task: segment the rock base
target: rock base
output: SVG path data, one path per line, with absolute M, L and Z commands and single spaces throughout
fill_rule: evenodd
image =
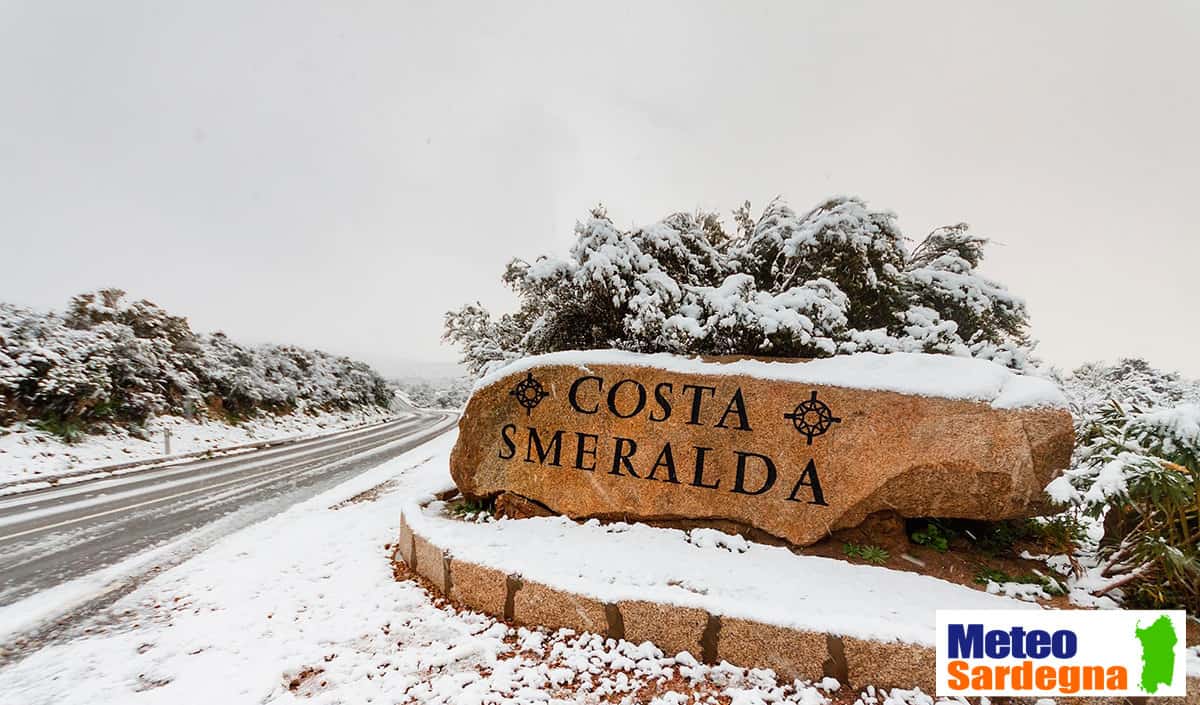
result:
M 709 665 L 727 661 L 743 667 L 770 668 L 782 679 L 816 680 L 828 676 L 851 688 L 918 688 L 927 693 L 934 693 L 934 648 L 916 643 L 877 641 L 823 632 L 805 631 L 749 620 L 725 617 L 702 610 L 649 601 L 604 602 L 551 585 L 525 580 L 518 575 L 455 558 L 450 549 L 436 544 L 415 532 L 402 514 L 398 553 L 411 570 L 429 582 L 436 591 L 457 605 L 478 611 L 513 624 L 574 629 L 639 643 L 650 640 L 666 653 L 688 652 Z M 1186 699 L 1146 698 L 1145 703 L 1177 703 L 1200 705 L 1200 679 L 1190 678 Z M 1099 699 L 1074 699 L 1083 705 Z
M 686 651 L 711 665 L 725 660 L 746 667 L 772 668 L 780 678 L 817 680 L 828 675 L 851 686 L 918 687 L 932 694 L 934 653 L 930 647 L 898 642 L 877 642 L 830 634 L 803 631 L 745 620 L 725 618 L 702 610 L 646 601 L 624 601 L 608 603 L 454 558 L 450 551 L 413 532 L 403 515 L 398 552 L 408 566 L 452 602 L 515 624 L 574 629 L 637 642 L 651 641 L 667 653 Z

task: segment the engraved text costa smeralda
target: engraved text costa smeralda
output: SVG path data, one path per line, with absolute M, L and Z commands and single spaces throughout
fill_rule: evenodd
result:
M 692 445 L 677 448 L 670 441 L 650 447 L 640 446 L 636 439 L 620 436 L 608 437 L 562 428 L 509 424 L 501 426 L 499 459 L 605 474 L 632 480 L 655 481 L 752 496 L 774 493 L 786 501 L 827 506 L 816 464 L 811 458 L 797 474 L 781 467 L 768 453 L 732 448 L 727 451 Z M 678 413 L 686 425 L 705 425 L 737 431 L 751 431 L 743 390 L 739 387 L 725 399 L 714 386 L 660 382 L 650 388 L 635 379 L 622 379 L 610 385 L 599 375 L 583 375 L 573 380 L 566 398 L 572 413 L 586 415 L 609 414 L 622 420 L 644 415 L 649 423 L 665 423 Z M 832 424 L 840 421 L 814 393 L 780 421 L 793 424 L 811 446 L 813 437 L 826 433 Z M 529 414 L 548 394 L 530 373 L 512 393 Z

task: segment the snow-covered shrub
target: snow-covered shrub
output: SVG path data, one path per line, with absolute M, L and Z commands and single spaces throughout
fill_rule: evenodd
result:
M 808 281 L 777 294 L 759 290 L 749 274 L 732 274 L 716 287 L 690 286 L 678 311 L 665 322 L 666 329 L 660 339 L 663 349 L 683 353 L 699 351 L 719 355 L 743 353 L 748 350 L 783 356 L 797 356 L 810 351 L 825 355 L 837 353 L 837 336 L 846 328 L 848 299 L 832 282 L 822 279 Z
M 1200 403 L 1200 382 L 1189 380 L 1176 373 L 1159 370 L 1143 359 L 1127 358 L 1110 365 L 1098 363 L 1085 364 L 1060 381 L 1072 404 L 1072 413 L 1082 426 L 1092 426 L 1102 411 L 1115 401 L 1128 408 L 1148 409 L 1185 403 Z
M 1093 439 L 1081 450 L 1082 462 L 1048 488 L 1051 494 L 1081 507 L 1096 518 L 1108 512 L 1103 553 L 1113 574 L 1124 576 L 1107 587 L 1122 587 L 1126 604 L 1157 608 L 1180 607 L 1193 611 L 1200 607 L 1200 405 L 1188 404 L 1145 411 L 1128 411 L 1114 403 L 1090 429 Z
M 286 346 L 245 347 L 220 334 L 196 335 L 184 320 L 147 301 L 127 302 L 120 290 L 108 289 L 73 297 L 65 314 L 43 313 L 0 303 L 0 424 L 24 418 L 64 428 L 110 421 L 139 423 L 156 414 L 206 413 L 209 408 L 234 416 L 249 416 L 262 411 L 283 412 L 301 408 L 346 410 L 365 405 L 388 406 L 392 394 L 384 379 L 364 364 L 321 352 Z
M 1053 499 L 1097 518 L 1104 516 L 1105 535 L 1101 547 L 1104 594 L 1119 588 L 1127 605 L 1200 609 L 1200 384 L 1156 369 L 1141 359 L 1124 359 L 1113 365 L 1088 364 L 1063 380 L 1076 419 L 1078 443 L 1071 469 L 1046 488 Z
M 780 357 L 821 357 L 859 351 L 923 351 L 984 357 L 1021 370 L 1029 366 L 1025 305 L 999 284 L 976 273 L 987 240 L 971 235 L 963 224 L 937 229 L 910 252 L 891 212 L 873 210 L 858 198 L 836 197 L 801 215 L 777 198 L 755 219 L 748 203 L 734 211 L 735 233 L 727 233 L 716 213 L 674 213 L 647 227 L 619 229 L 600 207 L 576 226 L 576 239 L 566 259 L 544 256 L 531 263 L 513 259 L 502 277 L 521 301 L 518 311 L 495 319 L 477 303 L 447 314 L 445 338 L 461 346 L 465 364 L 475 373 L 496 362 L 519 356 L 570 349 L 617 348 L 635 351 L 704 354 L 741 354 Z
M 393 380 L 392 383 L 407 400 L 418 407 L 437 409 L 459 409 L 465 406 L 473 390 L 473 381 L 465 377 L 453 377 L 449 378 L 412 378 Z
M 520 314 L 512 315 L 506 314 L 495 320 L 480 302 L 464 305 L 460 310 L 446 313 L 444 339 L 454 341 L 460 345 L 464 360 L 470 364 L 472 371 L 478 372 L 485 364 L 509 360 L 519 356 L 521 347 L 522 329 Z M 510 263 L 509 270 L 513 269 L 515 265 Z
M 850 329 L 865 330 L 893 327 L 897 315 L 907 308 L 904 270 L 908 255 L 893 213 L 870 210 L 862 200 L 854 198 L 830 198 L 801 217 L 778 199 L 769 204 L 750 230 L 741 232 L 731 251 L 731 257 L 755 279 L 761 290 L 782 293 L 812 280 L 828 281 L 849 300 L 848 321 Z
M 956 323 L 956 332 L 961 339 L 981 349 L 986 345 L 1003 347 L 1017 340 L 1023 342 L 1020 335 L 1013 336 L 1011 332 L 1022 332 L 1027 322 L 1027 315 L 1023 302 L 1009 293 L 1004 286 L 977 273 L 987 240 L 970 234 L 965 223 L 936 229 L 916 248 L 906 262 L 906 275 L 912 298 L 918 305 L 939 313 L 942 319 Z

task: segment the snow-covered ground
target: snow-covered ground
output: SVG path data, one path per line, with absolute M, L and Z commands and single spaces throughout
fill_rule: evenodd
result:
M 234 425 L 208 420 L 188 420 L 175 416 L 157 416 L 146 424 L 147 438 L 139 438 L 119 429 L 108 435 L 88 435 L 76 443 L 67 443 L 53 435 L 24 424 L 0 428 L 0 485 L 12 482 L 39 482 L 66 473 L 104 466 L 157 458 L 164 455 L 164 432 L 169 429 L 171 454 L 177 455 L 281 438 L 310 436 L 388 418 L 390 413 L 381 409 L 347 412 L 298 413 L 278 416 L 265 414 L 258 418 Z
M 403 510 L 413 531 L 463 560 L 607 603 L 643 600 L 704 610 L 709 613 L 808 631 L 831 632 L 870 640 L 895 641 L 934 646 L 936 609 L 1038 609 L 1034 604 L 915 573 L 815 556 L 797 556 L 786 548 L 755 543 L 711 529 L 675 530 L 621 522 L 602 524 L 595 519 L 581 524 L 559 516 L 512 521 L 460 521 L 447 516 L 440 501 L 422 507 L 417 496 Z
M 749 671 L 730 665 L 704 666 L 688 655 L 664 654 L 651 645 L 609 641 L 594 635 L 509 628 L 482 614 L 456 610 L 435 600 L 413 581 L 395 581 L 390 560 L 402 506 L 446 483 L 446 458 L 456 436 L 452 432 L 281 514 L 222 539 L 197 556 L 160 574 L 117 602 L 93 630 L 70 642 L 50 645 L 0 670 L 0 700 L 24 705 L 118 703 L 446 703 L 647 702 L 657 705 L 794 703 L 826 705 L 838 684 L 779 683 L 769 671 Z M 930 697 L 913 691 L 859 694 L 862 705 L 931 703 Z M 0 624 L 9 611 L 25 609 L 22 602 L 0 609 Z M 706 550 L 723 550 L 699 537 Z
M 23 704 L 119 703 L 404 702 L 545 702 L 549 697 L 600 700 L 609 694 L 630 695 L 679 687 L 735 697 L 737 702 L 796 702 L 814 705 L 825 702 L 825 689 L 778 683 L 768 674 L 728 666 L 707 667 L 687 656 L 665 655 L 650 645 L 607 642 L 596 636 L 511 629 L 485 616 L 436 605 L 418 584 L 393 580 L 389 549 L 397 534 L 400 505 L 414 494 L 445 482 L 445 459 L 455 437 L 449 434 L 280 515 L 221 540 L 204 553 L 160 575 L 113 605 L 116 626 L 68 643 L 49 646 L 0 671 L 0 693 Z M 23 610 L 24 602 L 0 610 L 0 622 L 6 611 Z M 373 487 L 381 490 L 348 502 Z M 681 702 L 666 695 L 659 703 Z

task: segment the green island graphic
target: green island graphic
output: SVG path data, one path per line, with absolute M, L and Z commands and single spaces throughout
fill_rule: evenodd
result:
M 1155 693 L 1160 685 L 1170 686 L 1173 678 L 1175 656 L 1174 651 L 1178 638 L 1174 627 L 1168 616 L 1162 615 L 1147 628 L 1135 627 L 1136 638 L 1141 642 L 1143 668 L 1140 683 L 1143 691 L 1151 694 Z

